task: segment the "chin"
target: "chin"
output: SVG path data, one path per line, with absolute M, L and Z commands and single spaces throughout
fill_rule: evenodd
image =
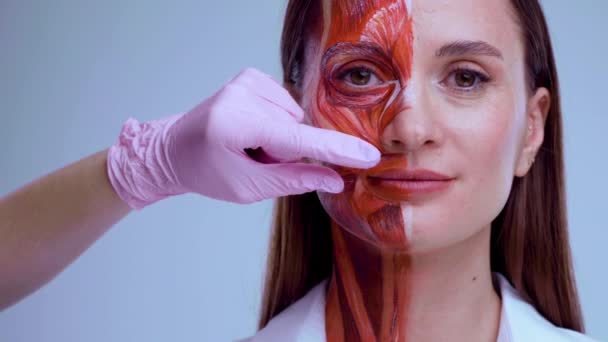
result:
M 460 202 L 454 200 L 451 190 L 431 198 L 417 198 L 406 201 L 390 201 L 379 198 L 364 188 L 360 187 L 360 183 L 355 180 L 345 179 L 345 189 L 342 193 L 336 194 L 317 192 L 320 201 L 325 210 L 332 219 L 342 230 L 377 249 L 386 252 L 411 254 L 426 253 L 436 250 L 441 250 L 465 240 L 479 231 L 471 228 L 479 225 L 465 225 L 461 219 L 470 215 L 461 201 L 457 208 L 452 204 Z

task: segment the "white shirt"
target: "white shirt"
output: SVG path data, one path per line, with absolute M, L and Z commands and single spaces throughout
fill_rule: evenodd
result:
M 577 332 L 555 326 L 538 313 L 534 307 L 525 301 L 502 275 L 498 273 L 494 273 L 495 280 L 498 280 L 502 298 L 501 317 L 497 342 L 534 342 L 538 341 L 559 342 L 573 341 L 588 342 L 594 341 L 593 339 Z M 328 280 L 324 280 L 313 288 L 303 297 L 291 305 L 274 318 L 261 330 L 251 337 L 239 341 L 242 342 L 325 342 L 325 285 Z

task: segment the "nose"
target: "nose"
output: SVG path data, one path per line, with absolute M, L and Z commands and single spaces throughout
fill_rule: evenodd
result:
M 435 120 L 438 116 L 429 95 L 424 92 L 420 91 L 415 92 L 415 88 L 411 86 L 399 96 L 398 101 L 395 101 L 395 108 L 391 114 L 395 117 L 390 121 L 381 134 L 381 142 L 386 153 L 405 153 L 414 152 L 425 147 L 438 144 L 441 138 L 439 126 Z

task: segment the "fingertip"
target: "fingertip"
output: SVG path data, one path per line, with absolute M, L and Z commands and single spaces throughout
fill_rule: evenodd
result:
M 380 160 L 378 159 L 379 160 L 367 161 L 363 162 L 361 166 L 357 168 L 364 169 L 369 169 L 374 167 L 379 164 Z
M 379 150 L 373 145 L 367 142 L 362 140 L 359 145 L 359 147 L 365 159 L 371 163 L 377 164 L 380 160 L 381 154 Z
M 305 117 L 305 113 L 303 109 L 297 105 L 295 107 L 294 113 L 292 113 L 293 117 L 295 118 L 298 123 L 302 123 Z
M 329 182 L 323 185 L 321 191 L 337 194 L 342 192 L 344 188 L 344 184 L 342 181 L 338 182 L 332 180 L 332 181 Z
M 330 168 L 322 166 L 314 166 L 314 168 L 318 170 L 319 173 L 312 182 L 314 190 L 327 192 L 332 193 L 339 193 L 343 191 L 344 187 L 344 182 L 341 176 L 334 170 Z

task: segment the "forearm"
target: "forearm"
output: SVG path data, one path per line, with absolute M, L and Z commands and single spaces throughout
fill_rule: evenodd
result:
M 106 167 L 107 150 L 103 150 L 62 168 L 32 182 L 0 199 L 0 310 L 12 305 L 48 282 L 81 254 L 113 225 L 128 214 L 132 209 L 116 195 L 107 176 Z

